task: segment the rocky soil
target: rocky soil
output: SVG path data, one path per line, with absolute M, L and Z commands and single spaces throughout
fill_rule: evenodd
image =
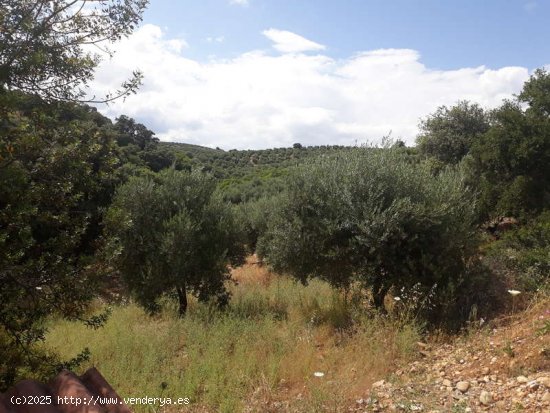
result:
M 436 413 L 459 412 L 527 412 L 550 413 L 550 304 L 546 301 L 511 319 L 501 320 L 499 325 L 480 328 L 466 336 L 449 344 L 434 344 L 418 343 L 418 350 L 421 358 L 402 370 L 398 370 L 391 377 L 375 382 L 365 394 L 357 399 L 348 411 L 363 412 L 391 412 L 395 411 Z

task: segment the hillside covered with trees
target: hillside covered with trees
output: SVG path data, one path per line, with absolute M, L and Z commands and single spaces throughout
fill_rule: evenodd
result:
M 112 120 L 100 114 L 94 105 L 139 92 L 140 72 L 106 96 L 89 99 L 87 89 L 100 58 L 84 46 L 127 37 L 141 20 L 146 0 L 76 1 L 7 1 L 0 3 L 0 315 L 0 391 L 26 377 L 48 378 L 61 369 L 102 362 L 85 346 L 70 354 L 49 345 L 49 332 L 67 328 L 61 337 L 85 326 L 98 335 L 119 333 L 108 329 L 109 320 L 147 325 L 148 340 L 154 341 L 154 323 L 166 316 L 177 335 L 203 337 L 185 344 L 166 338 L 180 359 L 187 344 L 194 354 L 194 363 L 212 364 L 204 377 L 198 372 L 184 385 L 192 400 L 213 411 L 241 409 L 239 397 L 224 394 L 231 403 L 224 405 L 222 385 L 212 379 L 216 371 L 234 356 L 244 363 L 245 356 L 237 341 L 225 348 L 224 340 L 241 336 L 255 351 L 256 363 L 241 371 L 234 395 L 248 396 L 262 376 L 267 389 L 284 379 L 275 366 L 300 345 L 329 335 L 335 355 L 342 347 L 352 355 L 364 349 L 405 362 L 409 359 L 404 344 L 438 330 L 453 334 L 468 326 L 511 310 L 506 290 L 521 291 L 521 307 L 533 297 L 547 297 L 550 279 L 550 73 L 543 68 L 535 71 L 515 99 L 506 101 L 492 111 L 467 101 L 441 107 L 421 120 L 415 148 L 398 141 L 360 147 L 324 146 L 225 151 L 182 143 L 160 142 L 152 129 L 123 114 Z M 245 292 L 238 289 L 240 271 L 255 264 L 265 272 L 265 290 L 256 284 Z M 173 391 L 173 386 L 157 376 L 162 390 Z M 221 393 L 219 398 L 208 392 L 207 383 Z M 369 347 L 368 336 L 375 336 L 378 347 Z M 217 350 L 200 347 L 211 339 Z M 205 351 L 214 358 L 204 361 L 199 356 Z M 161 352 L 162 343 L 156 343 L 152 353 Z M 93 8 L 79 15 L 79 6 Z M 310 368 L 315 351 L 307 355 Z M 382 343 L 391 342 L 393 354 Z

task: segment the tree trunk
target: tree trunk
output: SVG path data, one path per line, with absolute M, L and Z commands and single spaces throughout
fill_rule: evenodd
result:
M 179 317 L 184 317 L 186 314 L 188 304 L 187 299 L 185 284 L 181 286 L 177 287 L 177 291 L 179 300 Z
M 384 285 L 380 282 L 376 282 L 373 286 L 372 292 L 373 296 L 373 303 L 376 309 L 383 313 L 387 313 L 384 305 L 384 299 L 390 288 Z

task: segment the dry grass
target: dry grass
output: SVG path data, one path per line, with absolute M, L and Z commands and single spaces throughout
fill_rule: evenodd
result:
M 93 357 L 81 369 L 95 364 L 122 396 L 189 397 L 193 404 L 178 410 L 208 412 L 275 411 L 345 411 L 350 402 L 374 381 L 386 376 L 397 366 L 407 362 L 414 356 L 414 344 L 419 338 L 417 328 L 409 323 L 399 323 L 375 316 L 366 317 L 363 311 L 350 305 L 326 284 L 316 281 L 305 287 L 287 278 L 274 275 L 255 263 L 253 256 L 245 266 L 233 272 L 233 278 L 239 283 L 231 286 L 233 298 L 228 309 L 223 313 L 192 301 L 187 318 L 177 320 L 174 303 L 167 303 L 164 313 L 152 319 L 134 304 L 115 307 L 111 318 L 103 329 L 94 331 L 77 324 L 59 320 L 53 320 L 46 343 L 68 359 L 86 347 L 90 348 Z M 159 406 L 137 407 L 138 411 L 159 410 Z M 324 372 L 323 378 L 315 377 L 313 372 Z
M 534 298 L 525 310 L 506 317 L 502 317 L 494 324 L 499 327 L 494 330 L 491 339 L 493 347 L 500 350 L 503 357 L 499 357 L 498 367 L 512 376 L 539 371 L 550 371 L 550 299 L 547 293 Z
M 269 271 L 265 265 L 264 267 L 258 257 L 254 254 L 247 257 L 245 265 L 234 269 L 231 272 L 231 277 L 239 286 L 240 284 L 247 285 L 260 285 L 266 287 L 270 286 L 276 275 Z
M 518 376 L 526 376 L 530 382 L 550 375 L 550 298 L 547 291 L 534 298 L 528 307 L 513 314 L 503 316 L 477 327 L 473 327 L 464 334 L 448 338 L 448 342 L 430 342 L 425 351 L 425 357 L 401 368 L 397 379 L 388 386 L 383 386 L 366 393 L 364 397 L 375 395 L 378 399 L 376 408 L 367 411 L 391 412 L 395 410 L 395 402 L 401 403 L 406 406 L 423 406 L 423 411 L 458 412 L 475 411 L 498 412 L 502 411 L 525 412 L 546 412 L 548 404 L 541 400 L 546 391 L 544 386 L 528 388 L 517 380 Z M 471 387 L 464 395 L 457 391 L 449 391 L 443 383 L 445 378 L 455 385 L 459 381 L 470 382 Z M 479 397 L 482 390 L 490 392 L 495 403 L 485 407 L 479 405 Z

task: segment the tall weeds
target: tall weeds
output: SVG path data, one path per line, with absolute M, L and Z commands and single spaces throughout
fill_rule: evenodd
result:
M 337 411 L 345 406 L 344 400 L 350 400 L 362 393 L 368 384 L 385 376 L 397 365 L 405 362 L 414 356 L 413 347 L 419 336 L 418 328 L 411 322 L 404 323 L 378 316 L 359 317 L 358 304 L 339 296 L 327 283 L 316 281 L 305 287 L 285 277 L 267 278 L 250 279 L 232 287 L 233 299 L 228 309 L 222 312 L 205 304 L 191 302 L 188 317 L 177 319 L 175 303 L 167 302 L 160 316 L 151 318 L 134 304 L 116 307 L 105 327 L 96 331 L 61 320 L 53 320 L 46 344 L 68 359 L 87 346 L 91 351 L 91 358 L 81 369 L 95 365 L 123 397 L 190 397 L 189 411 L 239 412 L 248 406 L 266 406 L 272 403 L 280 403 L 309 411 Z M 156 411 L 160 406 L 132 406 L 137 411 Z M 313 372 L 324 372 L 323 378 L 314 377 Z

